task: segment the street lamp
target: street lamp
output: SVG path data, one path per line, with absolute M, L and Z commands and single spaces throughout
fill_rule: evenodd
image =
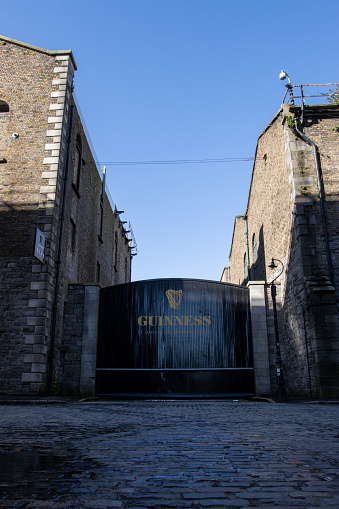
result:
M 271 281 L 271 293 L 273 305 L 274 321 L 275 332 L 276 346 L 276 362 L 277 384 L 277 402 L 287 401 L 287 394 L 284 381 L 284 377 L 282 367 L 282 363 L 280 346 L 278 324 L 277 314 L 276 299 L 276 286 L 274 283 L 279 276 L 283 273 L 284 269 L 284 265 L 282 261 L 277 259 L 272 258 L 271 264 L 268 267 L 272 269 L 277 268 L 276 261 L 282 264 L 281 270 L 277 276 Z
M 282 70 L 279 75 L 279 79 L 283 81 L 287 78 L 288 80 L 288 84 L 284 85 L 286 86 L 286 91 L 283 100 L 283 105 L 285 100 L 287 93 L 288 92 L 289 92 L 291 101 L 291 104 L 294 105 L 293 88 L 293 84 L 292 86 L 291 81 L 289 75 L 283 70 Z
M 283 70 L 282 70 L 279 75 L 279 79 L 281 80 L 285 80 L 286 78 L 286 76 L 289 82 L 290 85 L 291 83 L 291 82 L 288 74 Z

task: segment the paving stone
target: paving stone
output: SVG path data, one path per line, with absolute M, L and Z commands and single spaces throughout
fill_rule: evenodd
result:
M 338 438 L 339 406 L 333 405 L 280 404 L 270 405 L 261 402 L 201 401 L 96 401 L 92 402 L 2 406 L 0 414 L 0 508 L 23 507 L 27 508 L 66 509 L 116 507 L 124 509 L 167 508 L 273 507 L 285 508 L 339 507 L 339 449 Z M 1 468 L 1 458 L 9 460 L 5 468 Z

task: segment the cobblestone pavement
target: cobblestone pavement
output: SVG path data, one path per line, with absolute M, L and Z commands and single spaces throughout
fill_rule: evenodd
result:
M 95 401 L 54 404 L 0 406 L 0 507 L 11 508 L 157 508 L 286 507 L 290 508 L 339 507 L 339 405 L 329 405 L 294 403 L 273 404 L 245 401 L 126 401 L 120 402 Z

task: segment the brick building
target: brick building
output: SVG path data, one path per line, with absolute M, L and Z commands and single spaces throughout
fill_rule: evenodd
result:
M 130 281 L 132 247 L 123 223 L 105 185 L 105 177 L 100 169 L 73 92 L 73 77 L 76 65 L 71 51 L 49 51 L 0 36 L 0 250 L 0 393 L 31 393 L 60 390 L 64 361 L 68 354 L 62 339 L 63 312 L 67 303 L 69 285 L 91 283 L 107 286 Z
M 268 342 L 267 346 L 270 368 L 272 394 L 276 389 L 276 338 L 270 288 L 270 283 L 276 276 L 279 335 L 285 381 L 288 394 L 293 397 L 339 397 L 339 339 L 338 316 L 339 276 L 339 105 L 296 106 L 284 104 L 261 134 L 258 140 L 246 212 L 235 219 L 229 270 L 232 284 L 262 284 L 265 292 L 265 307 Z M 277 269 L 268 268 L 273 257 Z

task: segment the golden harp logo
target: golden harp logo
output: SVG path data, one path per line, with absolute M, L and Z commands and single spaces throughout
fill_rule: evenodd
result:
M 182 301 L 183 295 L 183 291 L 181 290 L 176 291 L 174 290 L 167 290 L 166 292 L 166 296 L 168 300 L 169 304 L 172 309 L 178 309 Z

